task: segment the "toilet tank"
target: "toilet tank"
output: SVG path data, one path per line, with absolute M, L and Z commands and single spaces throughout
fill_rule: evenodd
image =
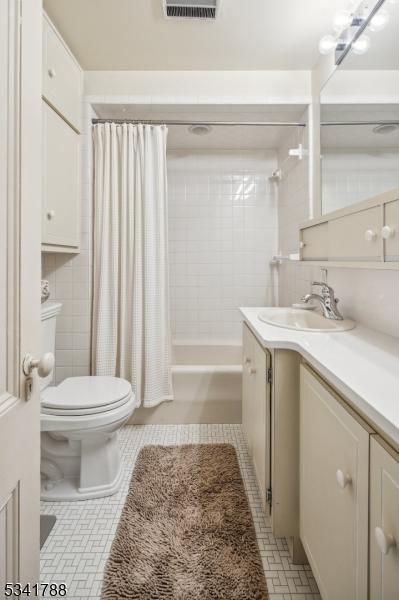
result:
M 42 355 L 48 352 L 55 353 L 56 319 L 62 308 L 62 303 L 47 301 L 41 305 L 41 353 Z M 54 377 L 54 370 L 45 378 L 40 379 L 41 387 L 42 390 L 51 385 Z

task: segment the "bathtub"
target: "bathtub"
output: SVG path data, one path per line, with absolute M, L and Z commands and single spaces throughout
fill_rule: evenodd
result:
M 172 373 L 174 393 L 174 400 L 149 409 L 140 408 L 135 410 L 131 422 L 136 424 L 157 423 L 241 423 L 242 385 L 242 345 L 228 344 L 220 344 L 197 342 L 175 342 L 173 349 L 173 360 Z

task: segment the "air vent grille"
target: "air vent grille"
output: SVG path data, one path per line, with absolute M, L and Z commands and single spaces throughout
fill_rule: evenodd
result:
M 166 11 L 166 15 L 169 17 L 188 18 L 211 19 L 216 19 L 216 8 L 196 7 L 172 6 L 167 6 Z
M 207 19 L 216 19 L 221 0 L 163 0 L 165 16 L 169 18 Z

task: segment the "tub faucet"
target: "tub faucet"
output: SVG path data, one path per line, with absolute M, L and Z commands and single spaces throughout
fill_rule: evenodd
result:
M 307 294 L 301 298 L 301 301 L 305 303 L 309 302 L 311 300 L 317 300 L 320 304 L 323 312 L 323 316 L 328 319 L 337 320 L 344 320 L 338 309 L 336 304 L 340 301 L 335 297 L 333 288 L 332 288 L 325 283 L 316 282 L 312 282 L 312 286 L 321 286 L 321 295 L 313 293 Z

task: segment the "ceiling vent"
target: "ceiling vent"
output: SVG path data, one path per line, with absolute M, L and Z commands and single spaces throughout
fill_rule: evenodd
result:
M 179 18 L 202 19 L 209 19 L 213 20 L 217 17 L 220 6 L 221 0 L 163 0 L 164 10 L 165 16 L 168 18 Z

